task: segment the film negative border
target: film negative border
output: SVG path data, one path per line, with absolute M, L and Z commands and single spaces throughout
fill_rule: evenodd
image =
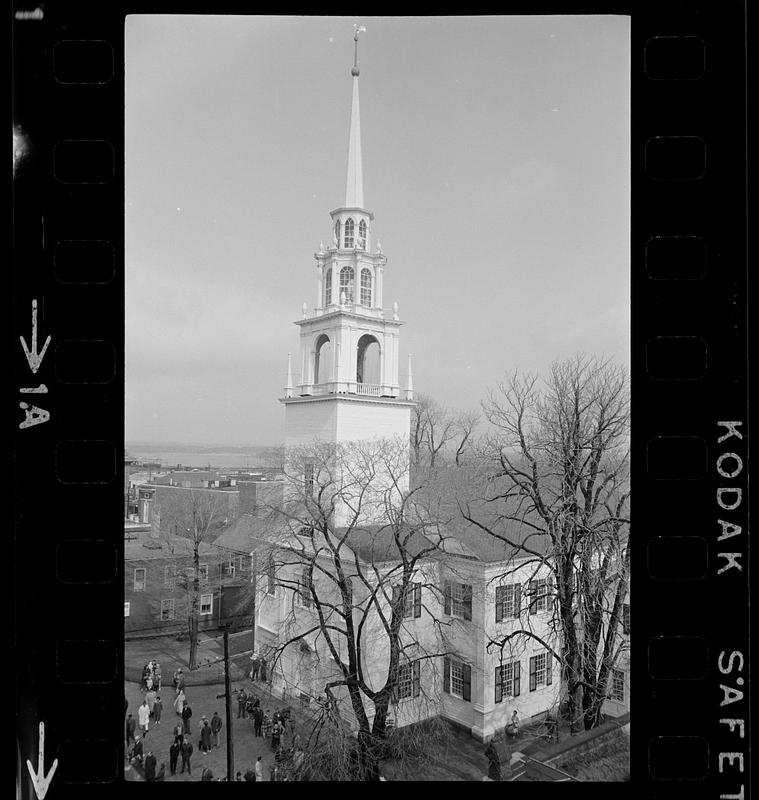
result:
M 637 797 L 750 797 L 748 537 L 746 358 L 745 3 L 662 3 L 529 6 L 508 8 L 509 13 L 631 13 L 633 127 L 632 136 L 633 450 L 634 546 L 632 688 L 636 696 L 631 786 L 614 787 Z M 126 13 L 250 13 L 244 5 L 157 4 L 19 3 L 14 4 L 14 347 L 16 684 L 18 796 L 24 798 L 118 791 L 122 784 L 123 618 L 123 26 Z M 75 708 L 87 708 L 87 725 L 77 724 Z
M 666 797 L 684 791 L 691 797 L 749 798 L 750 792 L 748 709 L 749 650 L 746 450 L 748 437 L 746 379 L 745 126 L 741 12 L 718 14 L 711 4 L 687 4 L 678 15 L 633 16 L 633 428 L 634 444 L 632 490 L 635 502 L 634 592 L 647 598 L 648 614 L 638 626 L 632 683 L 642 711 L 635 724 L 634 757 L 645 747 L 648 772 L 642 796 Z
M 16 665 L 18 796 L 25 798 L 101 792 L 123 774 L 120 739 L 123 702 L 122 577 L 119 530 L 123 528 L 123 167 L 123 38 L 121 18 L 98 15 L 88 3 L 16 4 L 14 11 L 14 189 L 15 409 L 16 528 L 15 533 Z

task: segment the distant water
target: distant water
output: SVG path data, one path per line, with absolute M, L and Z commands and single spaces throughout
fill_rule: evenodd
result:
M 249 453 L 219 451 L 215 452 L 194 452 L 190 451 L 176 452 L 157 450 L 144 450 L 130 449 L 129 452 L 131 456 L 142 461 L 155 461 L 167 466 L 174 466 L 178 464 L 191 467 L 203 468 L 209 465 L 213 467 L 228 467 L 237 468 L 266 466 L 268 459 L 253 451 Z

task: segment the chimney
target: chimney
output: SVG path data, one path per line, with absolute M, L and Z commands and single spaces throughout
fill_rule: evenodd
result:
M 239 492 L 238 507 L 238 515 L 251 514 L 255 512 L 257 505 L 257 483 L 253 481 L 237 481 L 237 488 Z

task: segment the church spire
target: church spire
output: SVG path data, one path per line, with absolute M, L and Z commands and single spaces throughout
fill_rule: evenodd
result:
M 345 208 L 364 208 L 363 192 L 359 97 L 358 79 L 359 75 L 358 58 L 358 37 L 360 32 L 365 32 L 366 28 L 362 26 L 354 25 L 354 64 L 351 70 L 353 78 L 352 105 L 351 112 L 346 190 Z

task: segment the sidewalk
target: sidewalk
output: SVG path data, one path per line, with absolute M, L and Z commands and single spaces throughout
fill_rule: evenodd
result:
M 170 684 L 175 668 L 182 667 L 187 686 L 200 685 L 223 684 L 224 680 L 223 649 L 223 641 L 220 634 L 212 638 L 202 632 L 199 637 L 197 656 L 198 669 L 190 671 L 188 662 L 189 644 L 187 640 L 179 641 L 174 637 L 158 637 L 132 640 L 125 642 L 125 681 L 140 683 L 144 665 L 154 658 L 161 664 L 163 685 Z M 249 670 L 251 635 L 250 631 L 246 631 L 229 635 L 230 653 L 230 678 L 233 682 L 245 679 Z

